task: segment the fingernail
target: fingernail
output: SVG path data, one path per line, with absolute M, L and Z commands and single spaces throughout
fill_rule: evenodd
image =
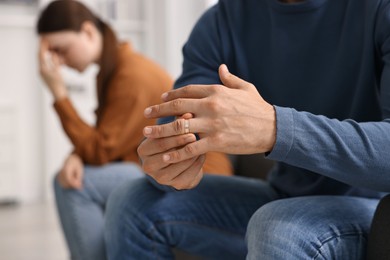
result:
M 144 129 L 144 133 L 147 134 L 151 134 L 152 132 L 152 128 L 149 127 L 145 127 Z
M 165 101 L 168 95 L 168 93 L 164 93 L 161 95 L 161 99 L 164 101 Z
M 170 159 L 170 155 L 166 154 L 164 155 L 163 156 L 163 160 L 164 162 L 168 162 Z
M 144 111 L 144 115 L 148 115 L 151 114 L 152 110 L 150 107 L 146 108 Z
M 228 68 L 226 64 L 224 64 L 222 65 L 224 70 L 227 72 L 229 72 Z

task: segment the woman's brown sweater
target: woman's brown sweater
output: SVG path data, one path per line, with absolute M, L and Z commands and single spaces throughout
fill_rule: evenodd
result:
M 58 100 L 54 103 L 54 107 L 58 114 L 65 132 L 74 146 L 74 152 L 81 157 L 85 164 L 100 165 L 114 161 L 131 161 L 139 164 L 137 148 L 143 138 L 142 130 L 145 126 L 155 124 L 157 120 L 145 119 L 143 112 L 146 107 L 156 104 L 161 103 L 161 94 L 171 89 L 173 82 L 167 73 L 155 63 L 138 53 L 134 52 L 128 44 L 122 44 L 118 49 L 118 64 L 107 90 L 105 104 L 98 114 L 97 126 L 90 126 L 81 119 L 71 102 L 68 98 Z M 211 152 L 206 155 L 205 172 L 230 175 L 232 171 L 231 163 L 224 154 Z

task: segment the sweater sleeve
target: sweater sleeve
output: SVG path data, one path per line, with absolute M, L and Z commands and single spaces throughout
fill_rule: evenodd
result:
M 97 126 L 91 126 L 87 124 L 81 119 L 72 105 L 69 99 L 64 99 L 56 102 L 54 106 L 59 116 L 64 129 L 74 146 L 74 152 L 80 156 L 86 164 L 100 165 L 112 161 L 121 160 L 125 157 L 133 161 L 138 162 L 136 150 L 142 138 L 142 130 L 144 126 L 155 123 L 155 121 L 145 119 L 143 115 L 143 110 L 154 103 L 159 100 L 162 93 L 170 88 L 171 84 L 169 77 L 166 77 L 166 82 L 162 82 L 161 79 L 153 81 L 151 77 L 139 77 L 140 74 L 134 73 L 123 73 L 116 77 L 109 89 L 106 104 L 101 113 L 100 119 Z M 166 87 L 157 88 L 156 85 Z M 145 73 L 141 74 L 147 76 Z
M 346 183 L 353 186 L 369 188 L 374 190 L 390 192 L 390 12 L 387 4 L 378 16 L 378 27 L 376 33 L 376 40 L 383 65 L 381 70 L 380 89 L 380 96 L 382 112 L 382 121 L 374 122 L 358 122 L 349 119 L 341 121 L 305 112 L 299 112 L 293 109 L 275 106 L 277 123 L 277 139 L 274 147 L 268 158 L 287 163 L 291 165 L 303 168 Z
M 280 107 L 275 106 L 277 121 L 277 139 L 273 150 L 268 156 L 268 158 L 306 169 L 357 187 L 364 187 L 382 191 L 390 191 L 390 141 L 389 137 L 390 129 L 390 118 L 379 122 L 369 122 L 361 123 L 351 120 L 347 120 L 341 121 L 320 116 L 305 112 L 299 112 L 293 109 Z

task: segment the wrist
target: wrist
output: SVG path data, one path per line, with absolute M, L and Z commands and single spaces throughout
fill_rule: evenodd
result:
M 59 100 L 68 97 L 68 93 L 66 87 L 62 84 L 56 86 L 52 88 L 52 93 L 55 100 Z

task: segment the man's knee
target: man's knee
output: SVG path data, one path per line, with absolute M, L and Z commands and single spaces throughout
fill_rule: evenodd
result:
M 105 213 L 105 237 L 107 253 L 113 259 L 117 259 L 121 253 L 127 249 L 129 241 L 135 241 L 141 237 L 147 236 L 149 227 L 153 225 L 147 214 L 148 210 L 152 207 L 154 203 L 161 195 L 161 191 L 157 190 L 146 178 L 140 178 L 128 181 L 127 181 L 110 194 Z
M 342 198 L 324 197 L 310 197 L 308 198 L 298 198 L 278 200 L 265 205 L 255 212 L 248 225 L 247 238 L 249 254 L 248 259 L 354 259 L 360 259 L 364 254 L 365 237 L 367 229 L 366 223 L 369 223 L 369 216 L 363 217 L 363 212 L 368 210 L 364 202 L 360 203 L 359 199 L 350 198 L 346 197 Z M 357 214 L 361 216 L 361 219 L 356 219 Z
M 294 217 L 294 213 L 290 213 L 288 205 L 281 200 L 268 203 L 260 208 L 254 213 L 249 222 L 246 235 L 249 246 L 255 246 L 254 242 L 255 243 L 266 240 L 266 241 L 271 242 L 281 239 L 287 239 L 290 233 L 294 233 L 296 229 L 300 231 L 299 227 L 300 223 L 297 218 Z
M 146 178 L 137 178 L 139 179 L 130 180 L 121 185 L 110 194 L 107 204 L 105 216 L 106 220 L 106 228 L 108 236 L 115 236 L 115 232 L 118 232 L 124 228 L 130 222 L 132 222 L 136 219 L 141 219 L 147 210 L 151 200 L 155 199 L 157 190 L 152 186 Z

